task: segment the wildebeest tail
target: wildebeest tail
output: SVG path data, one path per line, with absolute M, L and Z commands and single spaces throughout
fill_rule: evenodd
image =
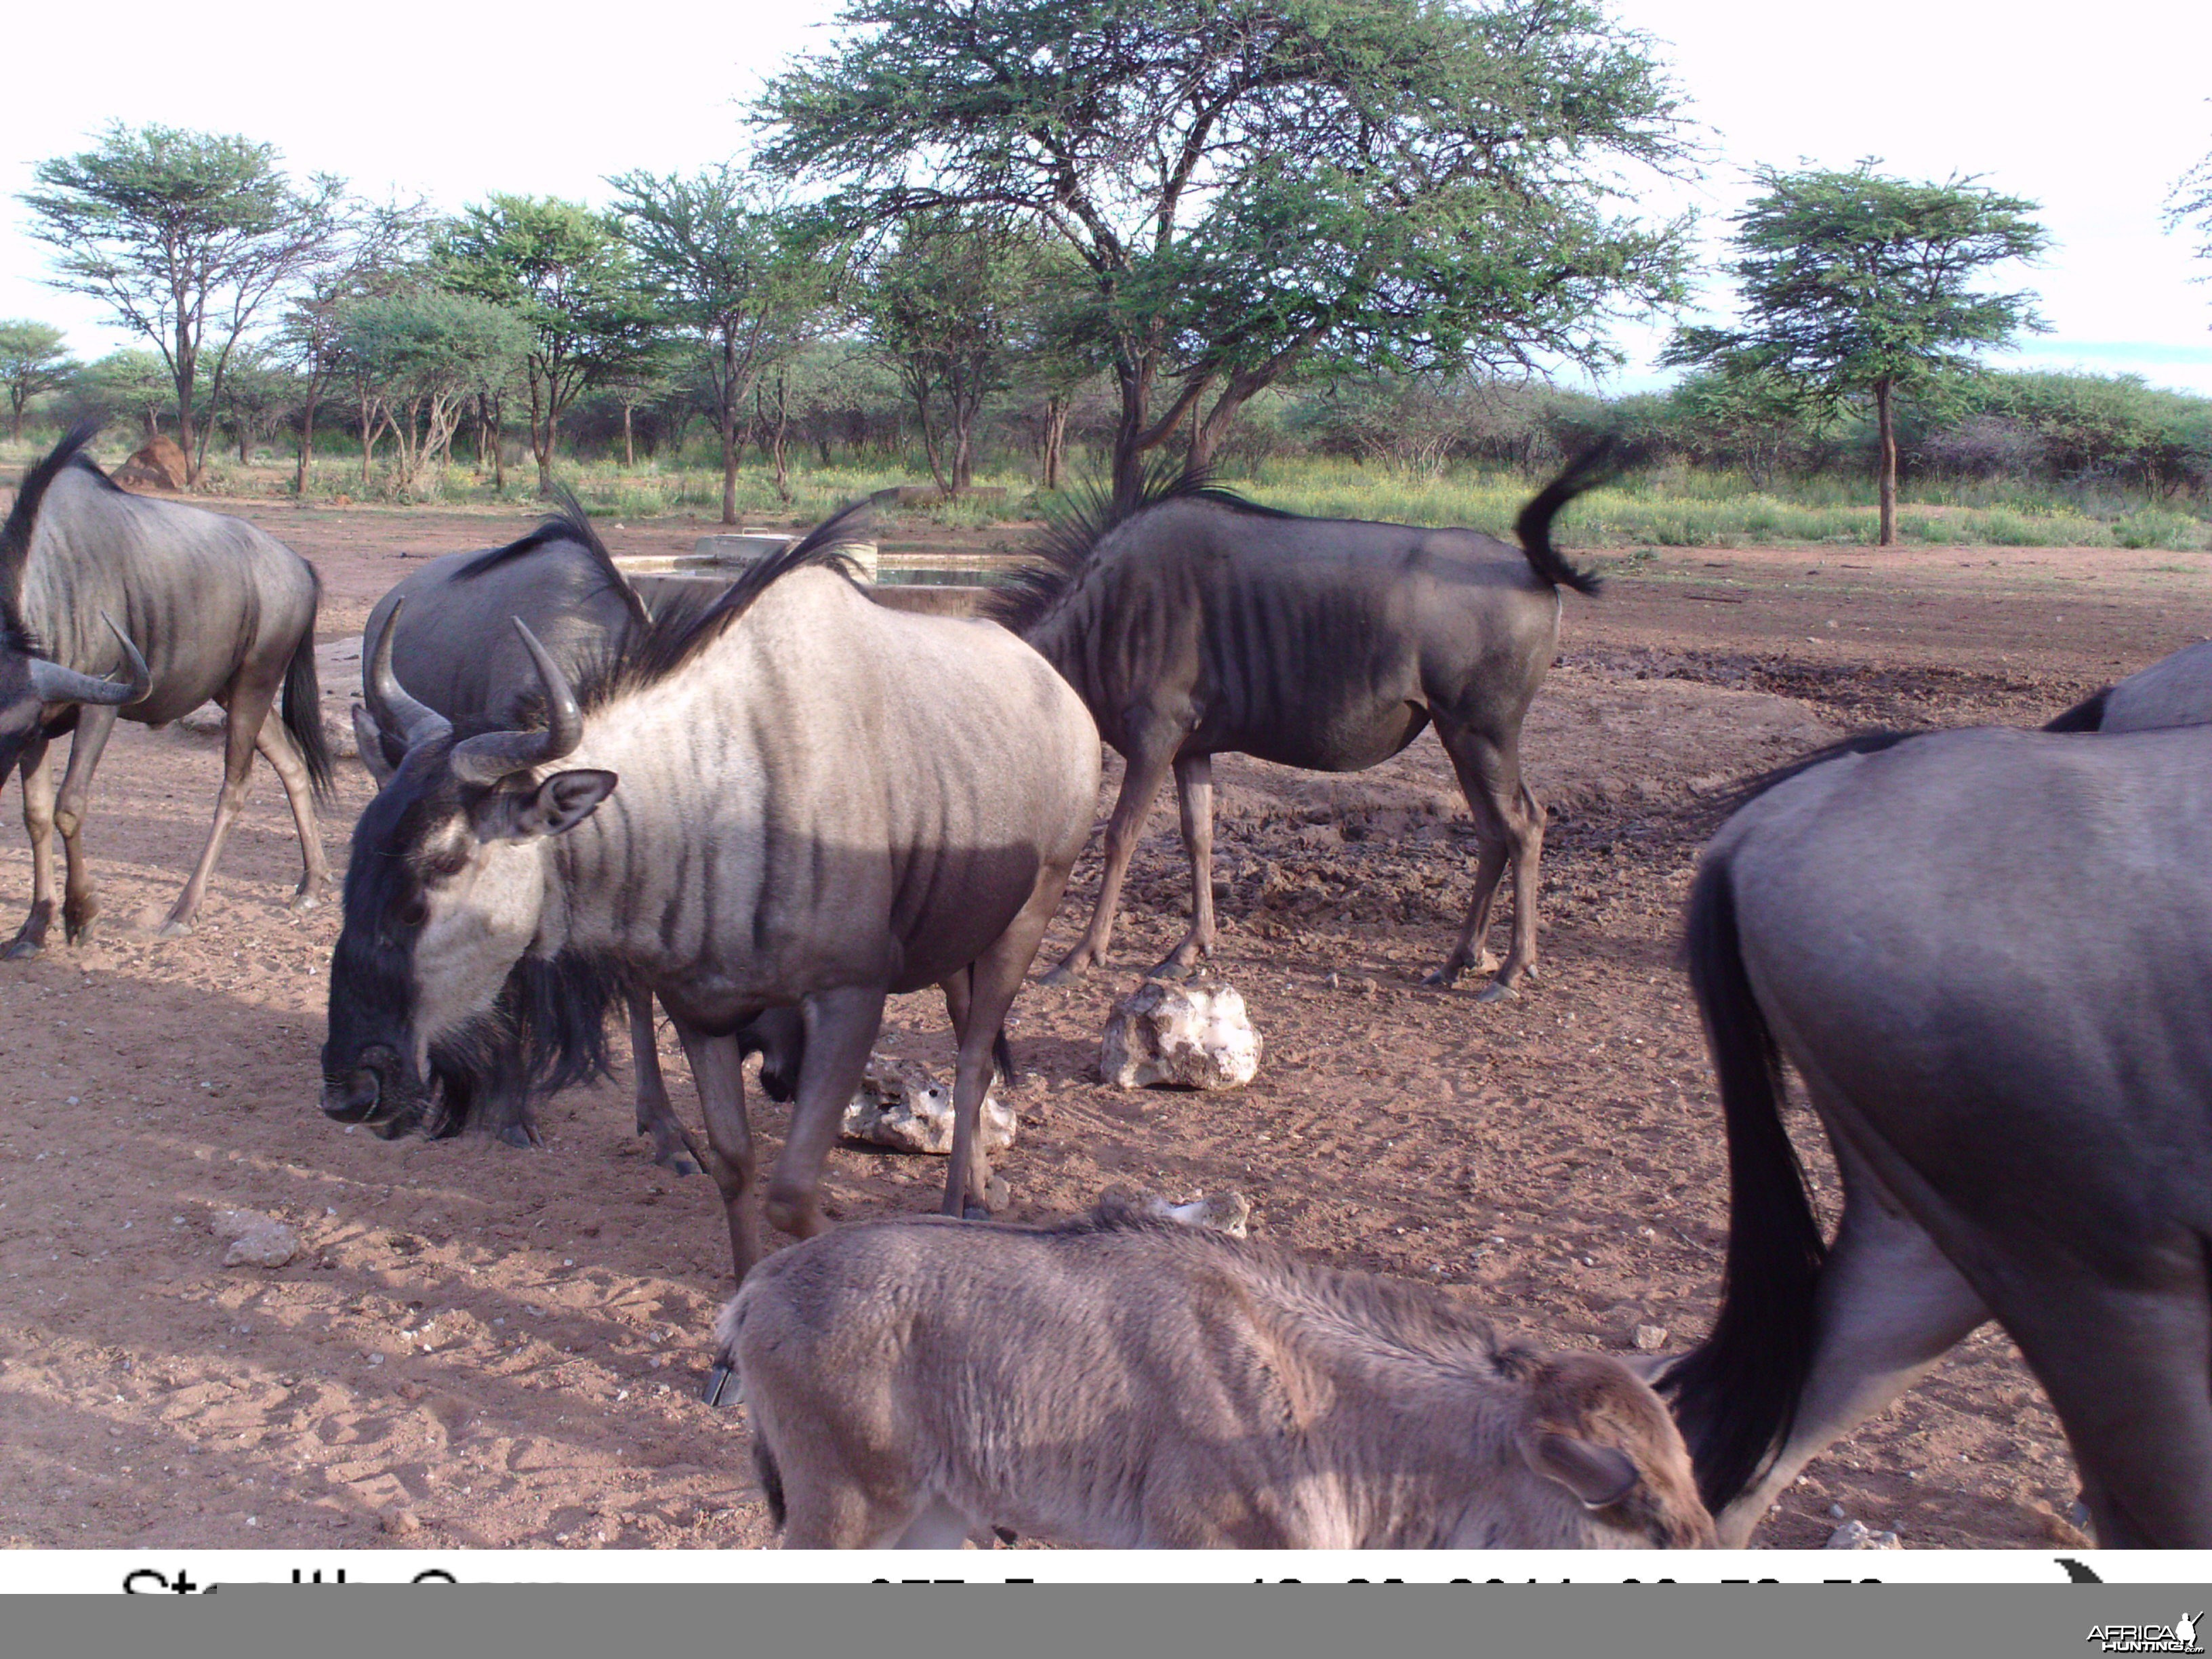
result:
M 1516 532 L 1528 564 L 1538 577 L 1554 587 L 1565 586 L 1588 595 L 1595 595 L 1602 586 L 1598 576 L 1574 567 L 1553 545 L 1550 538 L 1551 525 L 1556 515 L 1577 496 L 1603 484 L 1619 473 L 1624 463 L 1618 441 L 1609 437 L 1599 441 L 1574 458 L 1562 472 L 1523 507 L 1516 522 Z
M 2106 703 L 2112 688 L 2107 685 L 2047 722 L 2042 729 L 2051 732 L 2095 732 L 2101 729 Z
M 774 1526 L 780 1533 L 786 1527 L 787 1516 L 787 1506 L 779 1467 L 764 1437 L 757 1431 L 752 1437 L 752 1453 L 757 1472 Z
M 329 801 L 335 787 L 333 762 L 325 734 L 318 672 L 315 659 L 315 622 L 321 596 L 319 579 L 311 564 L 308 568 L 313 591 L 307 621 L 288 664 L 283 690 L 282 720 L 305 763 L 317 799 Z
M 1706 1029 L 1723 1110 L 1730 1164 L 1729 1228 L 1720 1310 L 1705 1344 L 1669 1370 L 1656 1386 L 1669 1396 L 1693 1460 L 1704 1501 L 1716 1514 L 1746 1487 L 1790 1425 L 1811 1361 L 1814 1329 L 1814 1293 L 1826 1249 L 1808 1201 L 1802 1170 L 1780 1117 L 1783 1081 L 1779 1049 L 1751 986 L 1742 958 L 1730 869 L 1724 856 L 1709 859 L 1693 884 L 1687 920 L 1689 975 Z
M 1018 1082 L 1013 1053 L 1003 1026 L 994 1036 L 993 1048 L 994 1061 L 998 1079 L 1010 1088 Z

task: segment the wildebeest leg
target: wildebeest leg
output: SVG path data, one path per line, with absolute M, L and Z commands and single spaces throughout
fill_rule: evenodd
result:
M 4 951 L 6 959 L 27 959 L 40 953 L 56 907 L 53 853 L 54 781 L 50 767 L 50 744 L 43 736 L 34 735 L 23 747 L 20 762 L 25 825 L 33 854 L 33 899 L 28 915 Z
M 188 933 L 228 830 L 246 798 L 259 732 L 275 701 L 278 681 L 273 674 L 265 684 L 249 681 L 243 675 L 233 684 L 226 717 L 224 774 L 209 836 L 197 865 L 160 931 L 162 937 L 176 937 Z
M 2185 1235 L 2149 1259 L 2129 1264 L 2138 1270 L 2125 1285 L 2093 1276 L 2071 1259 L 2045 1256 L 2007 1280 L 2033 1290 L 1997 1310 L 2056 1408 L 2079 1467 L 2098 1544 L 2106 1548 L 2203 1548 L 2212 1546 L 2212 1314 L 2200 1240 Z
M 1069 871 L 1048 866 L 1040 872 L 1030 898 L 1002 934 L 970 965 L 970 1012 L 961 1044 L 954 1088 L 954 1136 L 942 1212 L 963 1216 L 974 1206 L 988 1213 L 990 1176 L 981 1127 L 981 1105 L 994 1077 L 994 1043 L 1063 893 Z
M 286 793 L 301 845 L 303 870 L 291 907 L 297 910 L 316 906 L 329 883 L 329 872 L 317 821 L 309 775 L 290 733 L 284 728 L 278 713 L 272 708 L 258 735 L 257 747 L 276 773 Z
M 686 1054 L 702 1105 L 708 1138 L 703 1161 L 722 1198 L 732 1247 L 735 1277 L 739 1283 L 763 1254 L 757 1222 L 748 1201 L 756 1167 L 756 1157 L 744 1103 L 743 1051 L 736 1036 L 709 1036 L 677 1017 L 673 1022 Z
M 1216 934 L 1212 889 L 1212 805 L 1210 754 L 1178 756 L 1174 764 L 1182 838 L 1191 866 L 1193 890 L 1192 924 L 1188 931 L 1167 957 L 1150 971 L 1147 977 L 1170 980 L 1186 979 L 1200 962 L 1211 955 Z
M 636 1097 L 636 1133 L 651 1135 L 654 1146 L 654 1163 L 682 1176 L 705 1168 L 705 1159 L 673 1109 L 659 1061 L 652 993 L 635 990 L 628 998 Z
M 1105 833 L 1105 862 L 1099 896 L 1091 923 L 1081 940 L 1040 982 L 1048 985 L 1061 984 L 1105 960 L 1126 871 L 1157 794 L 1174 758 L 1175 739 L 1165 738 L 1141 747 L 1127 759 L 1124 780 Z
M 1470 807 L 1480 848 L 1474 891 L 1457 943 L 1442 967 L 1427 976 L 1426 984 L 1449 987 L 1467 968 L 1487 969 L 1492 962 L 1485 945 L 1492 904 L 1505 864 L 1511 862 L 1516 889 L 1513 937 L 1506 961 L 1479 1000 L 1490 1000 L 1511 994 L 1519 978 L 1535 975 L 1537 892 L 1543 828 L 1542 811 L 1522 780 L 1516 738 L 1504 738 L 1460 724 L 1438 713 L 1435 723 Z
M 766 1213 L 771 1225 L 802 1238 L 823 1230 L 817 1203 L 820 1173 L 846 1108 L 858 1089 L 881 1023 L 886 994 L 880 988 L 849 987 L 810 995 L 805 1001 L 805 1052 L 786 1145 L 766 1192 Z M 974 1007 L 983 1013 L 989 1010 L 979 994 Z M 979 1022 L 971 1013 L 971 1031 Z M 982 1029 L 996 1030 L 995 1020 Z
M 71 744 L 70 761 L 53 805 L 53 823 L 63 840 L 65 860 L 64 915 L 66 939 L 72 944 L 90 939 L 99 907 L 82 829 L 90 806 L 92 777 L 120 712 L 113 706 L 82 707 Z
M 1814 1356 L 1785 1443 L 1759 1479 L 1716 1518 L 1723 1547 L 1743 1548 L 1768 1508 L 1813 1457 L 1898 1399 L 1940 1357 L 1988 1319 L 1988 1309 L 1926 1231 L 1905 1213 L 1872 1171 L 1839 1140 L 1833 1141 L 1847 1195 L 1835 1241 L 1821 1268 L 1816 1287 Z

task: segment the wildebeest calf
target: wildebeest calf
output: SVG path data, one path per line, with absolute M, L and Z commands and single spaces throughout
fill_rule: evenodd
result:
M 1113 1547 L 1632 1547 L 1710 1546 L 1715 1537 L 1680 1435 L 1653 1392 L 1613 1358 L 1593 1353 L 1542 1353 L 1501 1342 L 1490 1325 L 1437 1288 L 1307 1264 L 1276 1249 L 1181 1225 L 1131 1204 L 1106 1203 L 1090 1217 L 1049 1230 L 924 1218 L 855 1223 L 775 1255 L 756 1269 L 717 1321 L 723 1359 L 741 1376 L 761 1478 L 788 1547 L 953 1547 L 986 1524 L 1054 1541 Z

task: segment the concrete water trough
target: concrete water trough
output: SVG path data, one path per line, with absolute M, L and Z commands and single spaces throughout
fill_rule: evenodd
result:
M 986 567 L 947 562 L 940 557 L 885 561 L 873 542 L 854 541 L 840 549 L 854 561 L 865 588 L 878 603 L 897 609 L 961 617 L 976 614 L 997 574 Z M 700 537 L 690 554 L 618 556 L 615 561 L 651 607 L 678 592 L 696 591 L 700 585 L 725 586 L 758 560 L 784 550 L 795 538 L 778 532 L 749 529 Z

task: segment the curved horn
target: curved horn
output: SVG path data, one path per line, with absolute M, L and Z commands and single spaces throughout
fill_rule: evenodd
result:
M 450 734 L 450 720 L 410 696 L 398 683 L 392 665 L 392 649 L 396 624 L 405 600 L 396 599 L 374 645 L 363 684 L 365 702 L 380 730 L 398 732 L 404 748 L 412 750 L 419 742 Z
M 32 689 L 43 702 L 69 702 L 102 705 L 128 705 L 145 698 L 151 688 L 151 674 L 143 656 L 128 635 L 104 612 L 101 617 L 123 647 L 131 677 L 127 681 L 112 680 L 84 674 L 44 659 L 31 658 L 28 666 Z
M 450 759 L 454 775 L 464 781 L 489 785 L 512 775 L 564 757 L 579 746 L 583 734 L 583 715 L 573 690 L 557 664 L 519 617 L 512 621 L 536 665 L 546 697 L 546 724 L 543 732 L 495 732 L 465 740 L 454 747 Z

